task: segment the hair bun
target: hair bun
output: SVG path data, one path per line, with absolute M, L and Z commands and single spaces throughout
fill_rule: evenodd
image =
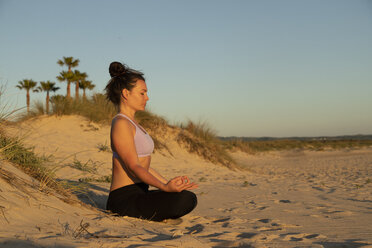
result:
M 109 72 L 111 77 L 120 76 L 124 75 L 126 73 L 127 69 L 125 65 L 119 62 L 112 62 L 109 67 Z

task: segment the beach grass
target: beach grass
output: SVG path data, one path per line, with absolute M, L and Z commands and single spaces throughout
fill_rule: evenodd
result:
M 77 169 L 81 171 L 92 173 L 96 173 L 97 171 L 97 165 L 91 160 L 86 161 L 85 163 L 80 161 L 81 160 L 77 160 L 76 157 L 75 157 L 72 163 L 68 165 L 71 167 Z
M 99 143 L 101 144 L 97 144 L 97 146 L 96 146 L 99 152 L 109 152 L 109 153 L 111 152 L 111 148 L 108 146 L 106 142 L 104 143 L 106 144 Z
M 38 190 L 49 193 L 49 188 L 54 190 L 59 194 L 63 196 L 62 199 L 69 202 L 70 200 L 69 193 L 65 189 L 55 178 L 55 174 L 53 170 L 48 168 L 45 164 L 49 161 L 49 158 L 44 156 L 39 156 L 34 153 L 32 148 L 29 148 L 23 145 L 20 139 L 12 137 L 8 137 L 2 132 L 0 132 L 0 152 L 3 158 L 8 161 L 15 165 L 27 174 L 39 181 Z
M 91 177 L 89 177 L 79 178 L 79 182 L 92 182 L 107 183 L 111 183 L 112 177 L 111 175 L 105 175 L 107 176 L 102 176 L 97 178 Z
M 51 193 L 50 189 L 57 193 L 58 197 L 64 201 L 70 203 L 74 201 L 71 196 L 70 192 L 64 188 L 62 184 L 56 180 L 55 171 L 45 165 L 50 161 L 50 157 L 44 156 L 40 156 L 35 154 L 32 147 L 27 147 L 22 143 L 23 137 L 10 137 L 3 131 L 4 125 L 9 125 L 13 123 L 16 115 L 21 109 L 13 109 L 7 104 L 2 101 L 2 97 L 5 91 L 3 84 L 0 87 L 0 158 L 10 162 L 25 173 L 38 181 L 38 185 L 32 185 L 39 190 L 46 193 Z M 20 182 L 12 173 L 1 168 L 1 177 L 8 180 L 12 184 L 19 187 L 23 187 L 23 181 Z M 39 102 L 36 105 L 36 110 L 34 115 L 39 115 L 43 113 L 43 103 Z
M 218 139 L 215 131 L 205 122 L 201 122 L 195 123 L 190 120 L 185 124 L 181 124 L 180 127 L 182 131 L 178 134 L 177 138 L 177 142 L 182 145 L 191 153 L 195 153 L 207 160 L 212 162 L 221 164 L 230 168 L 235 167 L 236 163 L 233 159 L 229 154 L 222 144 L 222 141 Z
M 106 99 L 105 95 L 99 93 L 95 93 L 92 97 L 86 99 L 82 98 L 76 99 L 69 99 L 64 96 L 60 95 L 53 96 L 51 99 L 51 103 L 52 109 L 51 113 L 58 116 L 65 115 L 70 115 L 74 114 L 84 116 L 89 120 L 98 123 L 109 123 L 117 112 L 115 106 Z

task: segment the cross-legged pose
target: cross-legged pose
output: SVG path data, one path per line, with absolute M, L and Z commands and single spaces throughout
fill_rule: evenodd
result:
M 194 189 L 198 186 L 191 182 L 187 176 L 178 176 L 168 181 L 150 166 L 151 160 L 151 154 L 154 148 L 154 142 L 147 132 L 133 119 L 136 112 L 145 110 L 146 103 L 149 99 L 147 93 L 147 88 L 143 73 L 134 70 L 119 62 L 111 62 L 109 69 L 111 79 L 105 87 L 107 98 L 117 106 L 118 114 L 113 118 L 111 128 L 111 147 L 113 152 L 112 165 L 112 181 L 109 195 L 107 203 L 107 210 L 120 215 L 141 218 L 156 221 L 161 221 L 167 219 L 176 219 L 189 213 L 196 207 L 197 201 L 196 195 L 189 190 Z M 149 185 L 154 186 L 160 190 L 149 190 Z

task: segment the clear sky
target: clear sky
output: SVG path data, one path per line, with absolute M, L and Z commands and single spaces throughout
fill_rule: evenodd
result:
M 94 92 L 102 92 L 109 78 L 108 67 L 111 61 L 120 61 L 145 73 L 150 99 L 148 105 L 151 111 L 174 123 L 190 119 L 194 121 L 205 121 L 222 136 L 326 136 L 354 134 L 372 134 L 372 0 L 261 0 L 253 1 L 243 0 L 223 1 L 217 0 L 189 1 L 162 0 L 108 1 L 69 0 L 65 1 L 39 0 L 0 0 L 0 83 L 8 85 L 6 94 L 14 106 L 25 106 L 25 92 L 14 88 L 18 81 L 29 78 L 38 81 L 53 80 L 62 88 L 56 94 L 66 94 L 66 84 L 57 81 L 56 77 L 62 69 L 56 62 L 64 56 L 72 56 L 80 60 L 79 70 L 87 73 L 96 86 Z M 31 101 L 45 98 L 45 93 L 31 93 Z

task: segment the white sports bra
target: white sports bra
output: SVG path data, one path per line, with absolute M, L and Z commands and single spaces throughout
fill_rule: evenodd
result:
M 135 130 L 134 141 L 138 157 L 143 157 L 150 156 L 154 149 L 154 143 L 151 137 L 144 129 L 140 127 L 135 123 L 130 118 L 123 114 L 119 113 L 118 115 L 119 115 L 129 120 L 135 127 L 136 131 Z M 118 154 L 115 152 L 113 152 L 113 157 L 119 158 Z

